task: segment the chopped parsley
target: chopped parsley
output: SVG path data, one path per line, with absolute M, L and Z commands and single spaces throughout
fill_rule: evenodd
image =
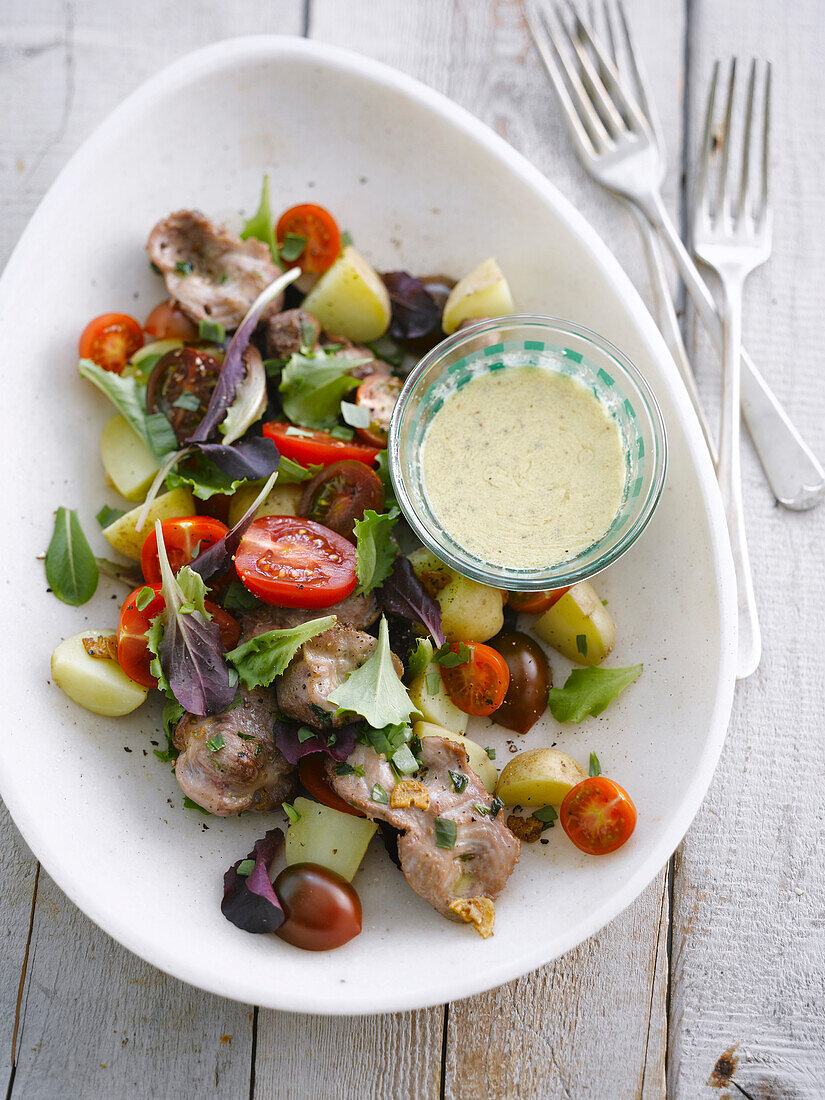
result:
M 601 768 L 599 758 L 595 752 L 591 752 L 589 759 L 589 777 L 596 777 L 601 775 Z
M 237 874 L 242 877 L 248 877 L 253 871 L 255 864 L 255 859 L 246 859 L 241 861 L 236 869 Z
M 206 741 L 206 747 L 213 753 L 218 751 L 225 746 L 225 741 L 222 733 L 219 731 Z
M 341 243 L 342 249 L 352 245 L 353 241 L 352 237 L 349 231 L 345 230 L 341 232 Z
M 102 529 L 107 527 L 125 514 L 123 510 L 104 505 L 96 515 L 96 519 Z
M 482 816 L 487 816 L 490 812 L 490 808 L 482 803 L 478 802 L 474 802 L 473 805 L 474 809 Z
M 338 776 L 353 774 L 355 770 L 353 766 L 345 762 L 336 765 L 335 770 L 335 774 Z
M 349 428 L 341 425 L 337 425 L 329 429 L 329 435 L 337 439 L 345 441 L 349 441 L 353 440 L 355 434 L 352 428 Z
M 426 674 L 425 681 L 428 694 L 435 695 L 439 692 L 441 685 L 441 678 L 438 672 L 431 672 Z
M 279 246 L 280 255 L 283 260 L 290 263 L 298 259 L 303 253 L 306 247 L 307 239 L 305 236 L 297 234 L 287 233 L 284 239 Z
M 377 803 L 384 804 L 389 804 L 389 797 L 386 791 L 381 784 L 375 783 L 371 792 L 371 800 Z
M 584 656 L 587 656 L 588 650 L 587 638 L 585 634 L 577 634 L 576 639 L 577 651 Z
M 452 668 L 470 662 L 472 655 L 472 650 L 463 642 L 457 643 L 457 647 L 454 651 L 450 643 L 445 642 L 435 653 L 433 659 L 440 665 L 445 668 Z
M 532 817 L 543 823 L 543 830 L 554 827 L 555 822 L 559 815 L 553 806 L 548 805 L 533 812 Z
M 175 271 L 182 276 L 187 276 L 191 274 L 193 270 L 193 264 L 189 261 L 177 261 L 175 264 Z
M 315 737 L 317 732 L 305 725 L 299 727 L 296 735 L 299 743 L 303 743 Z
M 135 598 L 135 606 L 137 610 L 142 611 L 151 603 L 155 596 L 155 592 L 149 585 L 142 587 Z
M 494 797 L 491 804 L 490 811 L 490 816 L 493 820 L 498 814 L 504 805 L 503 801 L 498 797 Z
M 490 760 L 496 760 L 496 750 L 491 747 L 485 747 L 485 752 Z
M 226 331 L 224 326 L 217 322 L 209 320 L 200 320 L 198 327 L 199 339 L 207 341 L 222 344 L 226 337 Z
M 302 819 L 302 814 L 298 811 L 289 802 L 283 801 L 282 807 L 291 824 L 295 824 Z
M 435 846 L 444 849 L 454 849 L 457 836 L 457 825 L 455 821 L 444 818 L 435 818 L 434 824 L 435 830 Z
M 239 739 L 246 741 L 255 741 L 258 739 L 253 735 L 247 734 L 240 731 L 236 731 L 236 734 Z
M 404 744 L 394 752 L 391 759 L 391 763 L 394 769 L 399 773 L 403 775 L 409 775 L 413 774 L 419 770 L 420 764 L 413 754 L 408 744 Z

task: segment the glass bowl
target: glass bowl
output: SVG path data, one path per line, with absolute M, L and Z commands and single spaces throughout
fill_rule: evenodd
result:
M 660 498 L 666 473 L 666 437 L 662 416 L 652 392 L 642 374 L 624 354 L 600 336 L 580 325 L 550 317 L 520 315 L 487 320 L 453 334 L 430 351 L 411 372 L 397 401 L 390 426 L 388 448 L 391 479 L 401 509 L 415 534 L 435 555 L 463 575 L 492 586 L 513 591 L 531 591 L 561 588 L 599 573 L 628 550 L 646 527 Z M 458 543 L 445 531 L 431 509 L 424 492 L 421 459 L 422 444 L 431 421 L 448 396 L 477 375 L 511 366 L 539 367 L 568 374 L 588 386 L 618 427 L 625 459 L 625 477 L 621 504 L 607 532 L 584 550 L 560 562 L 537 568 L 517 568 L 485 561 Z

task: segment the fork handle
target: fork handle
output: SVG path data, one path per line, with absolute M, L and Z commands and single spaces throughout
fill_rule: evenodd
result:
M 778 502 L 791 510 L 804 510 L 814 507 L 825 495 L 825 470 L 800 435 L 776 397 L 746 351 L 741 348 L 741 407 L 760 460 L 771 488 Z M 718 351 L 723 352 L 724 327 L 710 291 L 682 242 L 678 232 L 657 191 L 639 203 L 642 210 L 670 249 L 688 291 Z

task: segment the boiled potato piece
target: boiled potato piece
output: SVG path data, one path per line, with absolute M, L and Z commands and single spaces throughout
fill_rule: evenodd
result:
M 115 660 L 89 656 L 83 644 L 83 638 L 100 638 L 115 634 L 114 630 L 87 629 L 61 642 L 54 651 L 51 661 L 52 678 L 55 684 L 74 701 L 91 712 L 106 716 L 120 716 L 130 713 L 143 703 L 147 695 L 147 689 L 131 680 Z
M 307 862 L 316 863 L 335 871 L 349 881 L 353 878 L 362 860 L 371 839 L 377 830 L 377 824 L 367 819 L 353 816 L 302 797 L 297 797 L 292 805 L 301 816 L 297 822 L 290 824 L 285 837 L 285 859 L 287 865 Z
M 157 463 L 143 441 L 122 415 L 117 414 L 105 424 L 101 437 L 100 450 L 105 472 L 115 489 L 131 502 L 143 500 L 159 468 Z
M 414 572 L 427 590 L 440 604 L 442 629 L 447 641 L 486 641 L 502 630 L 504 597 L 501 590 L 484 585 L 463 576 L 442 562 L 427 549 L 416 551 L 409 556 Z
M 495 259 L 491 258 L 482 263 L 457 283 L 451 292 L 443 309 L 442 326 L 445 333 L 452 334 L 464 320 L 511 315 L 516 311 L 509 286 Z
M 461 744 L 467 753 L 469 766 L 481 780 L 485 787 L 492 795 L 495 791 L 498 778 L 496 767 L 487 755 L 485 749 L 476 742 L 440 725 L 426 721 L 419 721 L 413 725 L 413 734 L 423 740 L 425 737 L 436 736 Z
M 383 335 L 389 325 L 391 313 L 390 299 L 386 287 L 373 267 L 351 245 L 345 247 L 340 257 L 320 279 L 304 300 L 301 307 L 316 317 L 327 332 L 343 335 L 356 342 L 373 341 Z
M 299 484 L 288 484 L 280 485 L 276 484 L 255 513 L 255 518 L 266 515 L 279 515 L 296 516 L 303 487 Z M 259 494 L 263 486 L 262 483 L 248 483 L 239 487 L 231 497 L 228 515 L 228 524 L 231 528 L 240 520 Z
M 572 661 L 582 665 L 598 665 L 609 655 L 615 645 L 615 623 L 590 584 L 583 580 L 572 586 L 532 627 L 537 635 Z
M 195 506 L 192 494 L 188 488 L 178 488 L 157 496 L 149 508 L 147 518 L 140 532 L 135 529 L 142 507 L 134 508 L 105 528 L 102 532 L 113 548 L 132 560 L 139 561 L 143 544 L 149 533 L 153 530 L 156 519 L 164 520 L 179 517 L 195 515 Z
M 537 748 L 522 751 L 507 762 L 498 779 L 496 794 L 506 804 L 526 807 L 559 806 L 568 792 L 581 781 L 587 778 L 587 774 L 574 758 L 558 749 L 550 748 Z
M 438 665 L 432 661 L 423 672 L 414 678 L 408 688 L 408 693 L 417 713 L 425 720 L 461 733 L 466 729 L 468 722 L 468 715 L 455 706 L 449 697 L 442 682 Z

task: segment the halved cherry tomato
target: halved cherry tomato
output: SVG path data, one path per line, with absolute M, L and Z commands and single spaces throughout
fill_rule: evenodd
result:
M 210 353 L 191 347 L 180 347 L 169 351 L 159 359 L 152 371 L 147 384 L 146 397 L 147 408 L 150 413 L 161 412 L 168 418 L 179 442 L 184 442 L 199 424 L 205 414 L 221 369 L 221 363 Z M 176 403 L 184 394 L 190 401 L 193 396 L 199 403 L 194 409 Z
M 172 570 L 175 574 L 185 565 L 189 564 L 200 551 L 217 542 L 229 531 L 226 525 L 217 520 L 204 516 L 187 516 L 163 521 L 161 526 L 164 543 Z M 159 583 L 161 578 L 156 531 L 152 529 L 143 544 L 141 555 L 141 568 L 148 583 Z
M 509 675 L 509 684 L 503 703 L 493 715 L 494 721 L 505 727 L 521 734 L 526 734 L 547 709 L 549 690 L 552 684 L 552 671 L 544 651 L 532 637 L 520 631 L 503 631 L 489 641 L 489 645 L 502 655 L 508 667 Z
M 318 864 L 304 863 L 290 865 L 280 872 L 272 886 L 283 908 L 285 920 L 275 932 L 280 938 L 299 948 L 316 951 L 329 950 L 341 946 L 360 933 L 362 925 L 362 913 L 360 899 L 351 884 L 339 874 Z
M 162 339 L 177 338 L 185 340 L 193 340 L 198 338 L 199 332 L 198 326 L 185 314 L 176 303 L 171 300 L 167 300 L 158 304 L 147 317 L 143 327 L 146 333 L 158 340 Z
M 500 707 L 504 700 L 509 683 L 509 671 L 505 659 L 491 647 L 480 643 L 453 643 L 450 647 L 451 652 L 458 654 L 462 644 L 470 651 L 469 660 L 452 667 L 439 666 L 445 688 L 453 703 L 464 712 L 476 716 L 488 716 Z
M 356 398 L 357 405 L 366 408 L 370 415 L 370 425 L 366 428 L 356 428 L 357 435 L 367 443 L 383 448 L 387 446 L 388 434 L 392 414 L 402 388 L 401 380 L 391 375 L 373 374 L 364 380 L 357 389 Z
M 300 514 L 321 523 L 351 541 L 355 522 L 362 519 L 366 510 L 382 511 L 384 501 L 384 492 L 381 480 L 375 472 L 363 463 L 355 460 L 348 460 L 332 464 L 321 471 L 304 486 L 299 507 Z
M 105 370 L 120 374 L 124 369 L 129 359 L 144 343 L 143 331 L 139 323 L 130 316 L 118 313 L 106 313 L 90 321 L 81 335 L 79 343 L 79 354 L 81 358 L 90 359 Z
M 117 646 L 118 662 L 125 673 L 132 679 L 146 687 L 156 687 L 158 682 L 149 670 L 153 655 L 148 647 L 146 636 L 153 619 L 165 609 L 165 603 L 159 582 L 138 587 L 125 600 L 120 613 L 117 636 Z M 235 648 L 240 637 L 240 625 L 229 613 L 210 601 L 205 601 L 204 606 L 220 630 L 222 644 L 225 650 Z M 146 606 L 138 607 L 138 599 L 142 604 L 145 598 L 140 595 L 148 587 L 154 594 Z
M 309 754 L 300 759 L 298 767 L 299 779 L 304 788 L 319 802 L 329 807 L 350 815 L 363 818 L 365 814 L 342 799 L 332 788 L 326 776 L 326 765 L 327 757 L 323 752 Z
M 346 598 L 355 589 L 357 558 L 355 547 L 340 535 L 311 520 L 297 517 L 269 515 L 254 520 L 243 537 L 234 558 L 237 574 L 246 588 L 264 602 L 277 606 L 311 609 L 328 607 Z
M 283 244 L 288 235 L 302 237 L 306 240 L 305 247 L 295 262 L 305 272 L 322 273 L 330 268 L 341 252 L 341 235 L 335 220 L 327 210 L 315 204 L 301 204 L 288 209 L 279 219 L 276 229 L 276 236 L 279 246 Z
M 559 815 L 562 827 L 574 845 L 587 854 L 596 855 L 607 854 L 616 850 L 626 842 L 634 831 L 637 816 L 635 806 L 626 791 L 617 783 L 603 776 L 586 778 L 570 790 L 562 802 Z
M 279 452 L 283 455 L 305 465 L 320 464 L 326 466 L 345 459 L 354 459 L 372 467 L 381 448 L 338 439 L 324 431 L 300 429 L 300 434 L 289 434 L 289 429 L 297 432 L 289 422 L 274 421 L 263 424 L 263 434 L 274 441 Z
M 569 586 L 560 589 L 534 592 L 507 592 L 507 602 L 516 612 L 525 614 L 540 613 L 551 607 L 569 590 Z

